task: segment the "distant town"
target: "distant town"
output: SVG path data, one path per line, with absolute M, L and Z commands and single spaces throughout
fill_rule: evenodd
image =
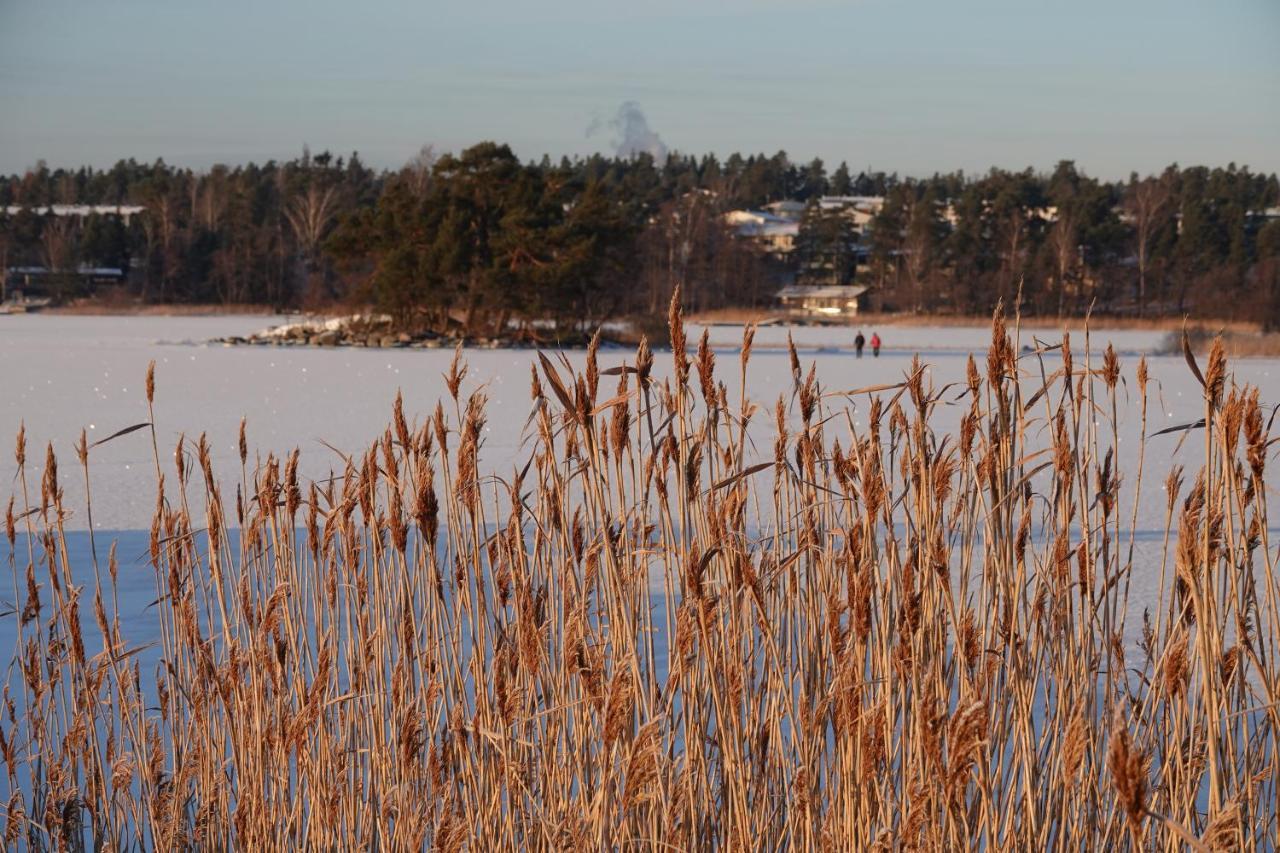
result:
M 1236 166 L 1182 168 L 1111 182 L 1093 179 L 1065 160 L 1050 172 L 993 170 L 979 177 L 959 173 L 920 178 L 791 161 L 786 154 L 743 156 L 594 157 L 521 163 L 506 145 L 485 142 L 453 156 L 425 149 L 399 171 L 374 171 L 358 158 L 306 152 L 292 161 L 192 170 L 125 160 L 106 170 L 37 168 L 0 179 L 0 310 L 13 312 L 74 303 L 115 307 L 185 303 L 321 310 L 366 306 L 387 313 L 398 327 L 471 335 L 515 328 L 534 338 L 550 327 L 582 330 L 612 317 L 658 317 L 678 284 L 689 311 L 747 309 L 814 321 L 844 321 L 860 312 L 966 315 L 987 313 L 998 301 L 1035 316 L 1183 317 L 1280 323 L 1280 188 L 1275 177 Z

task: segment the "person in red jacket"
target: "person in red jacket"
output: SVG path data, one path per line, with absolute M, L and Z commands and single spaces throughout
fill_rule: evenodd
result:
M 870 339 L 870 345 L 873 352 L 873 356 L 878 357 L 881 349 L 881 340 L 878 334 L 874 331 Z

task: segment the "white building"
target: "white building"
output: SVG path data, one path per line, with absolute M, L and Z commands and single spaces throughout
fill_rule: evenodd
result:
M 788 254 L 794 249 L 800 226 L 798 221 L 787 219 L 769 212 L 746 210 L 734 210 L 725 214 L 724 218 L 727 224 L 734 228 L 736 234 L 740 237 L 752 239 L 758 242 L 773 254 L 782 255 Z
M 55 204 L 54 205 L 30 207 L 19 205 L 9 205 L 4 210 L 9 216 L 15 216 L 26 210 L 38 216 L 52 215 L 59 217 L 70 217 L 85 218 L 93 215 L 121 217 L 127 226 L 132 216 L 143 213 L 146 208 L 138 205 L 81 205 Z
M 806 206 L 804 203 L 796 200 L 782 200 L 765 205 L 765 210 L 777 217 L 788 220 L 799 221 L 803 216 Z
M 857 315 L 861 296 L 867 292 L 869 287 L 860 285 L 819 285 L 815 286 L 793 285 L 782 289 L 777 295 L 783 309 L 793 316 L 804 316 L 820 318 L 852 317 Z
M 818 205 L 824 211 L 840 211 L 850 218 L 856 228 L 860 231 L 868 230 L 873 219 L 880 213 L 884 206 L 885 200 L 883 196 L 824 196 L 818 199 Z

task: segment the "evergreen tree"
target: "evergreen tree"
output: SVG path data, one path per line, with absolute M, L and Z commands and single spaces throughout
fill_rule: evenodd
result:
M 853 282 L 856 269 L 857 234 L 848 215 L 841 209 L 826 210 L 814 200 L 807 206 L 801 222 L 794 252 L 796 257 L 797 284 L 814 286 L 847 285 Z
M 841 196 L 853 195 L 854 186 L 847 163 L 842 161 L 837 169 L 832 175 L 830 183 L 830 191 L 832 195 Z

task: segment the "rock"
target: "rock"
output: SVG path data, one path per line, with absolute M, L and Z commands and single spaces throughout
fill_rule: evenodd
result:
M 413 338 L 408 334 L 403 332 L 398 335 L 396 339 L 399 344 L 403 345 L 407 345 L 412 343 Z
M 312 336 L 309 341 L 312 345 L 321 346 L 337 346 L 341 341 L 341 333 L 337 330 L 325 330 Z

